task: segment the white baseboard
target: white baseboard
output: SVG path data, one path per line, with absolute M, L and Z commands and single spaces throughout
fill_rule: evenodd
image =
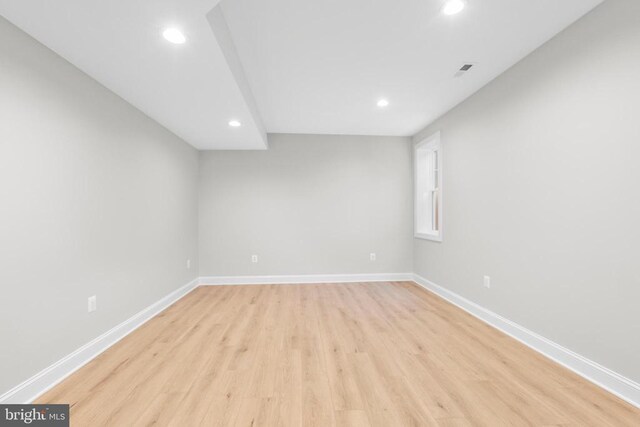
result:
M 340 274 L 318 275 L 283 275 L 261 276 L 212 276 L 200 278 L 200 285 L 237 285 L 260 284 L 301 284 L 324 283 L 376 282 L 379 281 L 413 281 L 413 273 L 389 273 L 387 274 Z
M 610 370 L 527 329 L 469 300 L 418 275 L 410 273 L 388 274 L 307 275 L 289 276 L 224 276 L 200 277 L 173 292 L 32 377 L 0 396 L 0 404 L 31 402 L 146 322 L 200 285 L 280 284 L 335 283 L 385 281 L 407 281 L 412 280 L 427 290 L 441 297 L 488 324 L 503 332 L 597 385 L 635 406 L 640 408 L 640 384 Z
M 19 403 L 30 403 L 90 361 L 169 306 L 190 292 L 198 286 L 198 278 L 169 294 L 125 321 L 63 358 L 7 392 L 0 396 L 0 404 Z
M 637 383 L 543 337 L 467 299 L 414 273 L 414 281 L 427 290 L 443 298 L 481 320 L 572 371 L 633 405 L 640 408 L 640 384 Z

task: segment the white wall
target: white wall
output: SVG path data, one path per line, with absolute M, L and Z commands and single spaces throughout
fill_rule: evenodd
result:
M 609 0 L 419 134 L 415 142 L 440 129 L 444 152 L 444 243 L 414 240 L 414 266 L 417 273 L 635 381 L 640 381 L 640 167 L 640 2 L 633 0 Z M 491 290 L 482 287 L 482 275 L 492 276 Z
M 200 152 L 200 272 L 202 276 L 231 275 L 266 275 L 397 273 L 411 272 L 412 232 L 411 194 L 412 178 L 410 139 L 398 137 L 323 136 L 318 135 L 269 135 L 270 150 L 264 151 L 228 151 Z M 372 252 L 377 253 L 377 262 L 371 262 L 368 255 Z M 260 256 L 257 265 L 251 262 L 252 253 Z
M 0 17 L 0 394 L 24 380 L 197 276 L 197 151 Z M 87 314 L 87 297 L 97 294 L 98 312 Z M 186 258 L 194 260 L 192 270 L 186 270 Z

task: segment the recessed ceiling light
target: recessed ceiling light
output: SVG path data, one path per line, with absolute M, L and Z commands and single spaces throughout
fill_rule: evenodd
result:
M 241 122 L 237 120 L 232 120 L 228 122 L 229 126 L 234 127 L 239 127 L 241 126 Z
M 186 42 L 186 38 L 182 32 L 176 28 L 167 28 L 163 33 L 163 37 L 168 41 L 175 44 L 182 44 Z
M 442 10 L 445 15 L 454 15 L 462 11 L 465 7 L 465 1 L 463 0 L 448 0 L 444 5 Z
M 386 99 L 381 99 L 377 101 L 377 106 L 381 108 L 387 107 L 389 105 L 389 101 Z

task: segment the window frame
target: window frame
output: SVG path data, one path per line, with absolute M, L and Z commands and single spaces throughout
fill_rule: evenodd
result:
M 438 131 L 414 145 L 413 151 L 414 163 L 414 237 L 416 238 L 438 242 L 442 242 L 444 225 L 443 216 L 443 187 L 443 150 L 440 131 Z M 437 151 L 438 165 L 437 177 L 438 185 L 438 205 L 436 214 L 438 217 L 438 222 L 439 230 L 436 232 L 427 232 L 418 230 L 419 214 L 419 192 L 420 188 L 418 180 L 418 174 L 419 167 L 418 163 L 419 157 L 419 150 L 434 149 Z

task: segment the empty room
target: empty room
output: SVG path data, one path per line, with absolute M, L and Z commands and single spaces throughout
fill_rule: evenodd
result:
M 627 426 L 640 427 L 640 1 L 636 0 L 0 0 L 0 426 L 380 426 Z

